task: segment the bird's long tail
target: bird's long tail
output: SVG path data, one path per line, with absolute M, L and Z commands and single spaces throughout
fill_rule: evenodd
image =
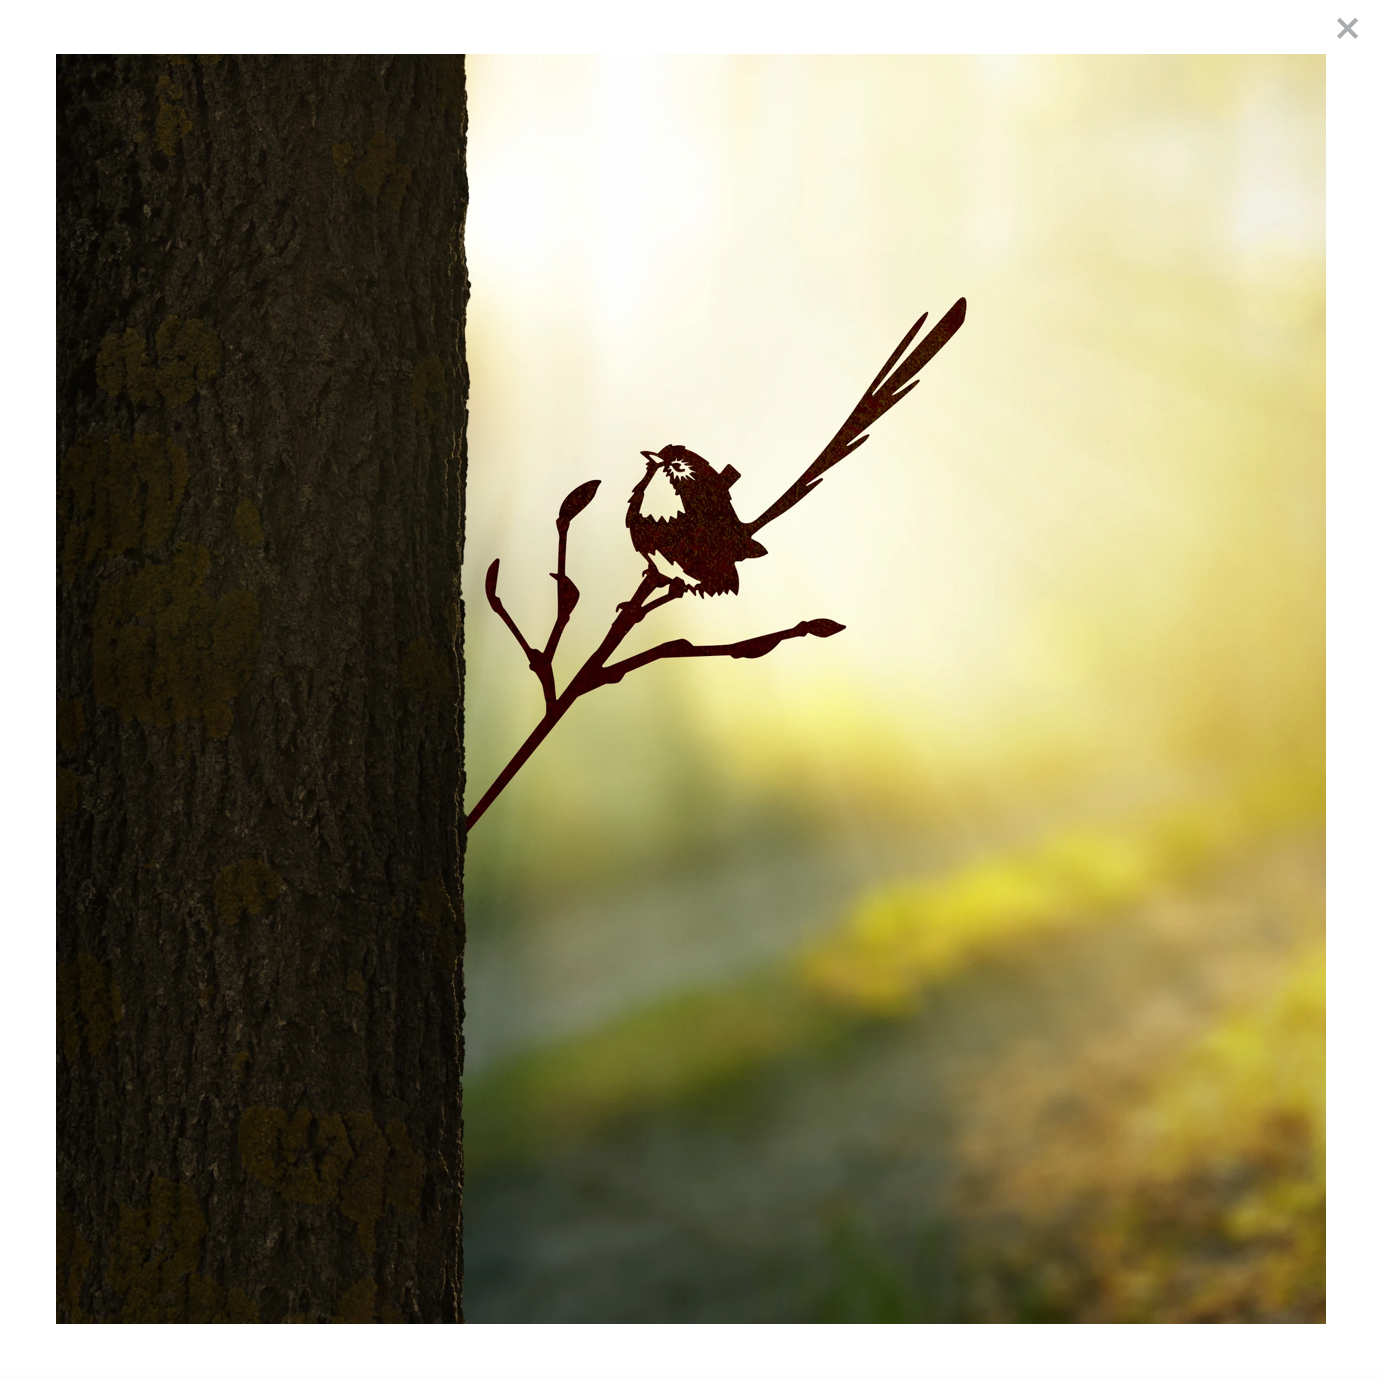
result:
M 960 298 L 907 356 L 901 357 L 927 319 L 927 312 L 913 325 L 893 352 L 838 432 L 798 481 L 746 529 L 753 533 L 791 508 L 816 486 L 824 473 L 867 440 L 867 429 L 904 397 L 918 381 L 915 376 L 961 327 L 966 316 L 966 298 Z

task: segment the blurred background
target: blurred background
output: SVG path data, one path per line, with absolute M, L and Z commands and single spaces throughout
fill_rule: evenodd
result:
M 555 512 L 567 491 L 597 477 L 601 491 L 571 528 L 568 571 L 583 593 L 556 664 L 562 685 L 595 646 L 640 575 L 623 516 L 645 450 L 676 442 L 740 471 L 734 506 L 751 519 L 788 486 L 828 441 L 914 318 L 968 298 L 967 322 L 865 444 L 762 536 L 770 555 L 740 566 L 740 595 L 674 603 L 636 629 L 627 652 L 679 635 L 714 644 L 828 617 L 845 633 L 784 643 L 763 660 L 662 661 L 578 702 L 483 819 L 467 844 L 465 1315 L 483 1320 L 1302 1320 L 1322 1317 L 1324 462 L 1324 62 L 1315 57 L 479 59 L 468 59 L 470 455 L 466 520 L 466 805 L 471 808 L 542 714 L 536 678 L 482 595 L 485 568 L 500 557 L 499 592 L 531 642 L 543 642 L 554 614 Z

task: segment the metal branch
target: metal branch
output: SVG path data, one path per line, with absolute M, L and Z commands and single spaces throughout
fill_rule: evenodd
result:
M 550 658 L 532 648 L 513 619 L 508 613 L 497 593 L 497 585 L 500 562 L 496 557 L 486 572 L 485 591 L 489 604 L 505 623 L 523 650 L 529 665 L 541 684 L 548 707 L 555 701 L 554 679 L 551 668 Z
M 791 628 L 728 644 L 698 646 L 683 639 L 672 640 L 608 666 L 608 660 L 634 627 L 653 611 L 687 592 L 682 580 L 669 580 L 653 567 L 646 570 L 631 600 L 619 605 L 606 636 L 560 694 L 556 694 L 552 666 L 556 650 L 580 595 L 565 571 L 569 523 L 592 499 L 599 483 L 592 479 L 571 492 L 563 502 L 557 519 L 558 545 L 556 618 L 543 650 L 531 648 L 497 596 L 498 559 L 490 565 L 485 582 L 489 602 L 513 633 L 542 685 L 546 706 L 543 717 L 465 820 L 469 830 L 578 698 L 601 686 L 617 683 L 631 672 L 660 659 L 711 656 L 754 658 L 766 655 L 786 639 L 805 636 L 831 637 L 844 626 L 826 619 L 803 621 Z M 867 440 L 866 430 L 914 387 L 917 374 L 964 323 L 967 302 L 960 298 L 912 351 L 906 352 L 928 318 L 923 314 L 902 339 L 835 436 L 795 484 L 745 529 L 750 535 L 796 504 L 819 483 L 824 473 Z M 655 468 L 650 456 L 647 471 L 632 493 L 629 512 L 638 504 Z M 728 466 L 720 475 L 730 484 L 738 475 Z M 652 599 L 657 590 L 669 585 L 667 593 Z
M 600 685 L 599 674 L 608 658 L 649 610 L 646 599 L 666 581 L 656 571 L 647 571 L 630 601 L 619 606 L 611 627 L 598 647 L 559 696 L 555 695 L 550 663 L 528 648 L 520 633 L 496 600 L 497 560 L 490 568 L 486 588 L 491 603 L 513 630 L 529 655 L 533 668 L 542 678 L 544 693 L 549 685 L 543 717 L 466 818 L 466 830 L 470 830 L 577 698 Z
M 682 597 L 687 591 L 688 587 L 683 580 L 677 578 L 670 581 L 670 589 L 668 593 L 642 607 L 640 617 L 644 617 L 655 609 Z
M 751 659 L 766 655 L 784 640 L 809 635 L 826 638 L 843 630 L 845 626 L 824 618 L 799 622 L 793 628 L 763 635 L 733 643 L 704 646 L 693 644 L 684 639 L 669 641 L 603 669 L 599 677 L 599 684 L 615 684 L 632 671 L 660 659 L 689 657 L 722 656 Z
M 577 699 L 603 685 L 618 683 L 630 672 L 659 659 L 680 657 L 725 656 L 750 659 L 766 655 L 784 640 L 809 635 L 826 638 L 843 630 L 844 625 L 825 619 L 805 620 L 791 628 L 728 644 L 697 646 L 679 638 L 609 666 L 604 664 L 629 633 L 649 612 L 686 592 L 675 580 L 669 593 L 648 603 L 649 596 L 668 581 L 653 570 L 646 572 L 631 600 L 621 604 L 609 632 L 559 696 L 548 696 L 546 713 L 466 818 L 468 832 Z M 496 561 L 485 589 L 496 581 Z M 495 605 L 518 637 L 515 627 Z M 539 663 L 541 654 L 531 654 Z M 495 603 L 496 595 L 491 593 L 490 602 Z M 549 663 L 543 669 L 550 676 Z
M 601 481 L 595 479 L 580 485 L 567 496 L 561 505 L 556 522 L 558 537 L 558 570 L 551 575 L 557 583 L 557 610 L 555 620 L 542 655 L 547 666 L 551 665 L 561 638 L 580 596 L 578 589 L 566 574 L 566 558 L 568 531 L 572 520 L 594 497 Z

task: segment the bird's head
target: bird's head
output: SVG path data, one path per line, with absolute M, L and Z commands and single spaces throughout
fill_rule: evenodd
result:
M 666 445 L 658 452 L 642 451 L 649 463 L 661 468 L 679 495 L 696 483 L 717 474 L 707 461 L 684 446 L 676 445 Z

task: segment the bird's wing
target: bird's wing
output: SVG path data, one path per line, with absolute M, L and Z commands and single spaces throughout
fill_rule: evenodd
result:
M 914 387 L 918 372 L 960 328 L 966 316 L 966 298 L 960 298 L 905 359 L 900 358 L 923 325 L 929 313 L 924 314 L 907 333 L 834 437 L 801 477 L 759 517 L 746 527 L 749 535 L 790 509 L 818 484 L 822 474 L 867 440 L 866 430 Z

